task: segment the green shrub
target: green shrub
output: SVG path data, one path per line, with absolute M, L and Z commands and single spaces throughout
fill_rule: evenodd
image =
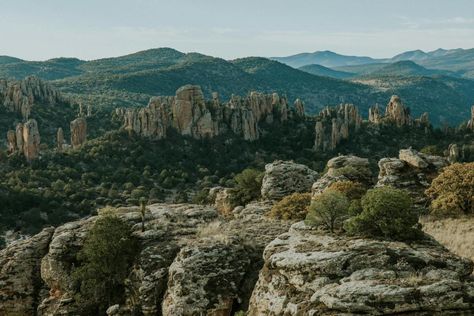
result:
M 443 150 L 441 150 L 438 146 L 434 145 L 428 145 L 430 146 L 426 146 L 421 149 L 420 152 L 428 155 L 432 155 L 443 156 Z
M 361 200 L 362 212 L 358 215 L 350 219 L 345 225 L 346 231 L 351 234 L 358 234 L 371 237 L 381 237 L 398 240 L 407 240 L 419 238 L 421 232 L 417 226 L 418 222 L 418 216 L 413 207 L 412 201 L 408 194 L 402 190 L 387 186 L 369 190 Z
M 212 204 L 212 202 L 209 196 L 209 191 L 208 189 L 204 189 L 196 193 L 192 199 L 192 203 L 197 204 L 205 205 Z
M 337 229 L 341 228 L 344 220 L 348 218 L 349 201 L 345 195 L 340 192 L 333 190 L 326 190 L 315 197 L 308 211 L 305 222 L 309 225 L 323 226 L 333 232 Z
M 431 214 L 439 216 L 452 216 L 468 214 L 474 214 L 474 163 L 457 163 L 445 168 L 441 174 L 433 180 L 430 187 L 426 190 L 426 194 L 432 199 L 431 206 Z
M 118 217 L 109 215 L 99 218 L 89 232 L 84 243 L 83 247 L 77 255 L 79 266 L 73 273 L 73 277 L 79 288 L 79 292 L 76 298 L 76 301 L 83 315 L 103 315 L 108 307 L 115 304 L 122 303 L 125 289 L 125 280 L 139 248 L 138 242 L 133 237 L 129 225 Z
M 232 199 L 232 204 L 236 206 L 239 205 L 244 205 L 251 201 L 259 198 L 261 194 L 261 186 L 263 178 L 264 173 L 254 169 L 245 169 L 234 177 L 234 180 L 236 184 L 231 193 Z
M 308 208 L 311 203 L 311 193 L 294 193 L 290 195 L 285 197 L 280 201 L 274 205 L 268 215 L 269 217 L 277 219 L 290 220 L 301 220 L 305 218 L 308 212 Z

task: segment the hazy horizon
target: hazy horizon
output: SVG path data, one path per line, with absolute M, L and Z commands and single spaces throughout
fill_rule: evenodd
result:
M 204 0 L 197 5 L 190 0 L 164 1 L 140 0 L 135 1 L 115 0 L 68 2 L 57 0 L 34 1 L 29 0 L 2 3 L 0 15 L 0 37 L 3 43 L 0 54 L 30 60 L 43 60 L 60 57 L 75 57 L 87 60 L 125 55 L 143 50 L 162 47 L 170 47 L 183 52 L 196 52 L 227 59 L 251 56 L 285 56 L 299 53 L 329 50 L 343 55 L 369 56 L 375 58 L 388 58 L 406 51 L 419 49 L 429 51 L 439 49 L 474 48 L 474 1 L 466 0 L 447 1 L 437 0 L 401 0 L 396 2 L 384 0 L 351 0 L 315 1 L 308 3 L 302 0 L 294 0 L 289 6 L 287 1 L 266 0 L 256 1 L 244 0 L 235 2 Z

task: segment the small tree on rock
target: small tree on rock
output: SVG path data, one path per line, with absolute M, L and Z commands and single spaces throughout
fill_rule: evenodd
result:
M 389 186 L 385 186 L 369 190 L 361 201 L 362 210 L 360 214 L 350 219 L 345 225 L 345 229 L 352 234 L 358 234 L 370 237 L 380 237 L 398 240 L 408 240 L 415 239 L 421 236 L 421 230 L 417 227 L 418 221 L 418 216 L 416 211 L 414 210 L 412 201 L 408 194 L 403 190 L 397 189 Z
M 239 173 L 234 178 L 236 185 L 231 192 L 232 196 L 232 203 L 237 206 L 238 205 L 244 205 L 251 201 L 256 199 L 260 197 L 261 193 L 261 187 L 264 173 L 257 170 L 248 168 Z
M 339 191 L 331 190 L 325 190 L 324 192 L 314 198 L 306 217 L 306 223 L 310 225 L 322 225 L 332 232 L 341 227 L 344 220 L 348 218 L 349 201 L 347 197 Z
M 139 247 L 137 240 L 133 237 L 129 225 L 118 217 L 108 215 L 98 219 L 88 234 L 84 243 L 83 247 L 78 254 L 77 258 L 80 265 L 73 273 L 73 278 L 76 282 L 79 288 L 79 292 L 76 298 L 77 303 L 80 307 L 81 315 L 104 315 L 107 308 L 112 305 L 121 303 L 123 299 L 125 287 L 125 280 L 128 275 L 130 266 L 133 262 Z

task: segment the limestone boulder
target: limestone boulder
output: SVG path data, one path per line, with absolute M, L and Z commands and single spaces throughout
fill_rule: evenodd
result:
M 248 315 L 352 315 L 357 314 L 380 315 L 463 315 L 468 315 L 474 311 L 474 283 L 470 277 L 473 267 L 472 262 L 452 254 L 436 242 L 428 238 L 419 242 L 408 244 L 404 243 L 360 238 L 351 238 L 340 235 L 327 235 L 300 222 L 292 226 L 288 233 L 282 234 L 268 245 L 264 252 L 265 263 L 253 292 Z
M 274 200 L 279 200 L 288 195 L 296 193 L 310 192 L 313 184 L 319 177 L 317 172 L 304 165 L 295 163 L 291 161 L 279 161 L 281 160 L 265 165 L 265 174 L 262 182 L 261 195 L 263 199 Z
M 234 303 L 239 297 L 239 292 L 248 268 L 251 263 L 245 248 L 239 240 L 235 238 L 215 236 L 199 240 L 183 248 L 179 253 L 169 268 L 168 288 L 163 301 L 162 315 L 207 315 L 211 316 L 230 315 Z
M 372 174 L 369 168 L 369 163 L 368 159 L 350 155 L 344 155 L 342 156 L 334 157 L 328 161 L 326 167 L 327 171 L 323 176 L 313 183 L 311 191 L 313 198 L 318 195 L 335 182 L 344 181 L 351 181 L 358 182 L 367 186 L 372 185 Z
M 54 231 L 54 228 L 47 228 L 38 234 L 28 239 L 14 242 L 4 249 L 0 251 L 0 315 L 12 316 L 21 315 L 35 315 L 39 297 L 43 296 L 42 289 L 42 283 L 40 273 L 40 265 L 42 257 L 47 253 L 49 244 Z
M 412 149 L 400 149 L 399 158 L 384 158 L 379 161 L 379 172 L 377 186 L 382 186 L 387 185 L 406 190 L 411 196 L 416 206 L 421 209 L 425 208 L 427 204 L 427 198 L 424 193 L 431 183 L 434 178 L 438 175 L 442 168 L 449 164 L 448 160 L 444 157 L 428 155 L 418 152 Z

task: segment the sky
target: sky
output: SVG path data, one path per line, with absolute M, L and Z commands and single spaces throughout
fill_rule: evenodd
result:
M 147 49 L 161 47 L 171 47 L 184 52 L 196 52 L 228 59 L 250 56 L 282 56 L 321 50 L 330 50 L 349 55 L 362 55 L 380 58 L 389 57 L 407 50 L 421 49 L 427 51 L 439 48 L 474 48 L 474 0 L 255 0 L 93 0 L 0 0 L 0 55 L 8 55 L 30 60 L 44 60 L 56 57 L 77 57 L 86 60 L 123 55 Z

